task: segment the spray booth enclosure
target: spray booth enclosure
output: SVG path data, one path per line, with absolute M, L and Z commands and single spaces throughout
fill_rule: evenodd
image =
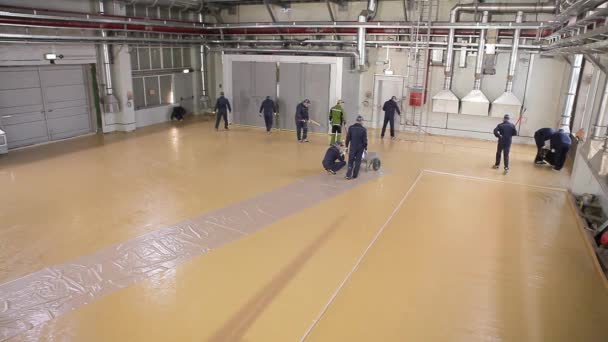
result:
M 295 130 L 295 111 L 297 104 L 308 98 L 311 102 L 309 109 L 310 118 L 320 123 L 321 127 L 309 124 L 309 130 L 313 132 L 326 133 L 328 129 L 328 111 L 340 98 L 345 101 L 344 109 L 347 115 L 345 119 L 348 123 L 354 122 L 357 114 L 359 99 L 359 84 L 360 74 L 351 68 L 353 62 L 351 57 L 288 56 L 266 55 L 223 55 L 224 92 L 233 105 L 230 121 L 236 124 L 251 126 L 264 127 L 264 121 L 259 112 L 262 101 L 269 95 L 278 106 L 278 115 L 273 125 L 274 128 Z

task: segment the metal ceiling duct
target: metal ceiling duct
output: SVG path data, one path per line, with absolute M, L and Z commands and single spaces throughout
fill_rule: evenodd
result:
M 202 9 L 203 0 L 117 0 L 120 2 L 132 5 L 142 5 L 147 7 L 158 6 L 175 7 L 182 8 L 188 10 L 198 10 Z
M 359 27 L 357 30 L 357 49 L 359 57 L 358 60 L 358 64 L 359 70 L 365 70 L 366 64 L 366 41 L 365 43 L 366 35 L 366 27 Z M 377 5 L 376 0 L 368 0 L 367 8 L 360 13 L 358 17 L 358 22 L 364 23 L 374 18 L 376 14 L 376 9 Z
M 602 131 L 605 127 L 605 123 L 604 123 L 608 116 L 608 76 L 606 79 L 604 86 L 604 90 L 603 95 L 601 99 L 600 106 L 596 115 L 592 136 L 592 139 L 599 140 L 603 138 Z
M 459 111 L 460 100 L 451 90 L 452 73 L 454 53 L 455 28 L 450 28 L 448 33 L 447 52 L 444 75 L 445 75 L 443 90 L 432 97 L 432 112 L 443 113 L 457 114 Z M 455 23 L 457 18 L 456 13 L 452 11 L 450 18 L 450 23 Z
M 516 115 L 520 113 L 522 105 L 521 101 L 513 94 L 513 81 L 515 73 L 518 57 L 519 44 L 521 29 L 515 29 L 512 42 L 512 50 L 510 58 L 506 87 L 505 92 L 492 103 L 491 112 L 491 116 L 498 117 L 502 117 L 506 114 Z M 518 11 L 516 19 L 516 23 L 521 23 L 523 20 L 523 11 Z
M 102 101 L 105 113 L 114 113 L 120 111 L 119 104 L 118 100 L 114 94 L 113 87 L 113 80 L 111 70 L 111 61 L 110 57 L 109 44 L 104 42 L 100 47 L 101 51 L 101 56 L 103 68 L 102 73 L 102 79 L 104 83 L 105 90 Z M 105 13 L 104 2 L 103 0 L 99 0 L 98 6 L 100 15 Z M 107 38 L 107 30 L 101 30 L 101 34 L 102 38 Z
M 574 109 L 575 102 L 578 91 L 578 87 L 580 80 L 583 62 L 584 58 L 583 53 L 575 55 L 572 63 L 567 95 L 566 96 L 563 110 L 559 126 L 560 129 L 564 129 L 566 132 L 570 132 L 570 123 Z
M 479 40 L 475 70 L 475 81 L 473 90 L 462 99 L 461 104 L 461 114 L 487 116 L 488 114 L 490 104 L 488 99 L 481 90 L 482 71 L 485 48 L 487 30 L 483 29 L 482 28 Z M 488 12 L 484 10 L 482 21 L 483 23 L 487 23 L 488 19 Z

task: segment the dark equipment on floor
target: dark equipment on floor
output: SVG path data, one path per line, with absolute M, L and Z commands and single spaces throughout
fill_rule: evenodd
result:
M 175 118 L 176 119 L 179 121 L 183 120 L 185 115 L 186 115 L 186 111 L 183 107 L 179 106 L 173 108 L 171 116 L 171 120 L 172 122 Z
M 362 162 L 366 164 L 365 170 L 368 171 L 372 168 L 375 172 L 379 170 L 381 166 L 381 162 L 378 153 L 374 152 L 366 152 L 362 158 Z

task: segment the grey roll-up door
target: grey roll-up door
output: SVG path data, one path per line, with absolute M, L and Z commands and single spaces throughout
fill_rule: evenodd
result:
M 8 145 L 9 149 L 48 141 L 49 139 L 38 70 L 37 68 L 9 68 L 0 70 L 0 126 L 6 132 Z
M 320 133 L 328 133 L 328 115 L 330 107 L 329 100 L 330 70 L 330 64 L 302 64 L 303 94 L 303 98 L 308 98 L 311 102 L 309 109 L 309 117 L 319 123 L 322 126 L 309 125 L 309 130 Z
M 309 124 L 309 130 L 313 132 L 328 133 L 329 93 L 330 71 L 330 65 L 324 64 L 286 63 L 281 63 L 279 75 L 280 93 L 279 105 L 280 109 L 280 122 L 281 128 L 291 130 L 295 129 L 295 111 L 298 104 L 307 98 L 312 102 L 309 108 L 309 117 L 321 124 L 321 127 L 315 125 Z
M 297 105 L 305 99 L 302 97 L 301 80 L 301 67 L 299 63 L 280 63 L 279 72 L 279 83 L 280 95 L 278 100 L 279 110 L 279 120 L 280 128 L 283 129 L 295 130 L 295 113 Z
M 254 85 L 253 81 L 252 66 L 255 62 L 233 62 L 232 69 L 233 77 L 233 99 L 228 100 L 232 100 L 233 118 L 234 123 L 239 124 L 246 124 L 247 111 L 250 107 L 250 103 L 251 99 L 250 96 Z
M 48 67 L 32 67 L 4 68 L 0 69 L 0 126 L 7 134 L 8 148 L 14 148 L 82 135 L 93 131 L 83 66 L 50 66 Z
M 91 120 L 83 69 L 80 65 L 71 67 L 56 67 L 40 68 L 40 77 L 44 94 L 45 106 L 47 114 L 47 123 L 51 140 L 58 140 L 78 136 L 91 132 L 93 128 Z
M 264 120 L 259 114 L 260 105 L 267 95 L 274 99 L 276 98 L 276 63 L 272 62 L 234 62 L 233 65 L 233 119 L 236 124 L 264 127 Z

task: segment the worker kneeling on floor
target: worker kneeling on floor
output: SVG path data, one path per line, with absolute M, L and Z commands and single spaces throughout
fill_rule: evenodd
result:
M 326 152 L 323 160 L 322 164 L 326 171 L 331 174 L 335 174 L 346 165 L 344 153 L 344 142 L 338 141 L 330 146 Z

